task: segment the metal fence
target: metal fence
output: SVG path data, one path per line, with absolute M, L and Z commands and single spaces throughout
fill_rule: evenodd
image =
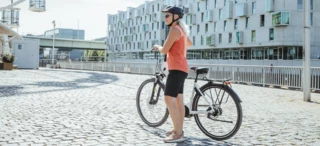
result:
M 39 59 L 39 67 L 46 67 L 48 63 L 49 64 L 52 64 L 52 59 Z M 55 58 L 54 60 L 54 64 L 57 64 L 57 60 Z
M 265 86 L 276 86 L 284 88 L 295 88 L 302 89 L 303 81 L 303 67 L 272 66 L 255 66 L 233 65 L 222 65 L 200 64 L 190 64 L 190 66 L 207 67 L 210 69 L 209 73 L 205 76 L 211 79 L 230 79 L 236 83 L 251 84 Z M 113 63 L 95 62 L 73 62 L 57 61 L 61 68 L 72 69 L 98 71 L 114 72 L 125 73 L 140 74 L 151 75 L 155 73 L 155 63 L 119 63 L 111 62 Z M 320 68 L 311 68 L 311 88 L 314 90 L 320 90 Z M 193 71 L 189 70 L 188 78 L 194 78 L 196 74 Z

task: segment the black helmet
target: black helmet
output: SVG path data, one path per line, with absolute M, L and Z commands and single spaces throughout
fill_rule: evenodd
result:
M 176 21 L 180 19 L 182 19 L 184 14 L 183 9 L 179 8 L 181 7 L 172 6 L 168 6 L 163 10 L 161 11 L 164 12 L 169 12 L 173 14 L 176 14 L 180 17 L 177 19 L 175 21 L 173 16 L 172 18 L 173 22 L 172 20 L 171 24 L 168 25 L 169 27 Z

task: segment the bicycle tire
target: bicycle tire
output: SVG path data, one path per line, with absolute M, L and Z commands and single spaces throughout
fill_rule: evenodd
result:
M 241 102 L 240 99 L 236 93 L 228 86 L 220 84 L 216 84 L 210 83 L 205 85 L 200 88 L 201 92 L 203 92 L 209 89 L 214 88 L 218 88 L 225 91 L 227 93 L 231 96 L 236 106 L 237 112 L 237 121 L 234 128 L 227 134 L 223 135 L 224 136 L 219 136 L 212 134 L 206 130 L 200 122 L 198 114 L 196 114 L 195 113 L 194 118 L 200 130 L 207 136 L 215 140 L 219 141 L 228 139 L 234 136 L 239 130 L 241 126 L 242 122 L 242 115 L 243 117 L 242 108 L 240 102 Z M 193 102 L 193 107 L 192 107 L 194 111 L 197 111 L 197 105 L 201 96 L 198 94 L 196 94 L 194 99 Z
M 155 82 L 155 78 L 151 78 L 153 79 L 148 79 L 143 82 L 140 86 L 137 93 L 136 100 L 136 104 L 138 112 L 140 117 L 143 121 L 145 123 L 149 126 L 152 127 L 158 127 L 164 124 L 167 119 L 169 115 L 168 109 L 166 107 L 166 111 L 163 118 L 160 121 L 156 122 L 151 122 L 143 115 L 140 105 L 140 100 L 141 92 L 144 86 L 148 84 L 149 83 L 153 83 Z M 164 85 L 158 82 L 159 83 L 155 83 L 160 86 L 163 92 L 164 92 Z M 160 114 L 158 113 L 153 113 L 156 114 Z

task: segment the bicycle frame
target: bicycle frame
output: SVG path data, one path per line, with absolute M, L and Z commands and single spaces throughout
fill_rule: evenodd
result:
M 193 85 L 193 88 L 189 103 L 185 104 L 185 106 L 187 106 L 189 111 L 189 115 L 200 114 L 209 114 L 216 112 L 213 106 L 214 102 L 212 98 L 210 99 L 209 100 L 207 96 L 211 97 L 209 95 L 205 93 L 205 94 L 201 92 L 200 87 L 197 83 L 198 77 L 198 75 L 197 75 Z M 192 106 L 195 94 L 198 94 L 204 98 L 208 104 L 211 109 L 210 111 L 204 110 L 206 111 L 194 111 L 192 110 Z M 162 60 L 156 57 L 156 51 L 155 53 L 155 58 L 157 58 L 156 71 L 154 75 L 156 79 L 155 80 L 154 84 L 158 83 L 156 82 L 161 82 L 163 85 L 163 81 L 162 81 L 165 76 L 164 72 L 161 69 L 161 65 L 160 67 L 161 61 Z M 153 102 L 157 102 L 160 94 L 160 90 L 158 90 L 157 96 L 155 101 Z M 153 88 L 152 95 L 150 96 L 152 96 L 151 101 L 153 99 L 153 97 L 155 89 L 155 85 Z M 206 79 L 206 81 L 211 82 L 212 82 L 212 80 Z M 222 80 L 224 85 L 224 82 L 227 81 L 229 80 Z M 161 71 L 159 72 L 157 72 L 157 69 Z M 160 86 L 159 89 L 161 88 Z M 211 104 L 210 102 L 211 99 Z

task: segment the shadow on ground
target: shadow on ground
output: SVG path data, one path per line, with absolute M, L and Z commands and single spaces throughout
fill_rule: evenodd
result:
M 66 81 L 42 81 L 30 84 L 24 84 L 27 85 L 42 87 L 54 87 L 59 88 L 60 86 L 60 89 L 54 89 L 46 90 L 31 92 L 22 92 L 18 90 L 20 90 L 25 87 L 19 86 L 0 86 L 0 97 L 5 96 L 23 95 L 28 94 L 43 93 L 61 91 L 67 91 L 71 90 L 88 88 L 92 88 L 105 85 L 110 84 L 120 79 L 117 76 L 108 74 L 109 73 L 101 72 L 92 72 L 74 71 L 54 70 L 41 70 L 41 72 L 36 73 L 44 76 L 48 76 L 54 79 L 64 80 Z M 45 73 L 41 73 L 43 72 L 66 72 L 80 74 L 89 74 L 89 77 L 85 78 L 81 78 L 73 80 L 72 81 L 63 79 L 53 75 L 49 75 Z M 94 85 L 82 85 L 80 84 L 85 84 L 83 83 L 91 83 Z
M 200 146 L 205 146 L 212 145 L 216 146 L 223 145 L 223 146 L 236 145 L 235 143 L 231 143 L 226 141 L 220 141 L 218 144 L 218 142 L 213 140 L 209 138 L 199 138 L 191 136 L 186 136 L 185 139 L 185 141 L 180 143 L 176 143 L 177 146 L 186 146 L 184 145 L 193 146 L 195 145 Z M 145 125 L 138 124 L 139 127 L 143 130 L 147 132 L 156 136 L 158 136 L 162 138 L 165 138 L 165 130 L 159 128 L 155 128 L 149 127 Z
M 25 87 L 15 85 L 3 86 L 5 85 L 0 85 L 0 97 L 4 97 L 11 96 L 18 94 L 20 94 L 22 89 Z

